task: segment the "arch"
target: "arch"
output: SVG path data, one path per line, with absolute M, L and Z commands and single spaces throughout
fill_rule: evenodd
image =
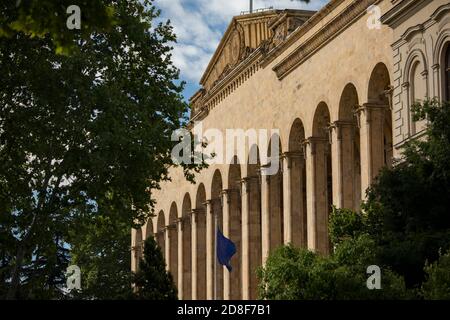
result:
M 290 198 L 284 201 L 288 201 L 287 206 L 290 210 L 286 213 L 292 215 L 285 223 L 291 225 L 286 228 L 291 228 L 291 241 L 296 246 L 307 248 L 307 214 L 306 177 L 306 171 L 305 158 L 303 152 L 303 147 L 305 139 L 305 129 L 302 121 L 298 118 L 294 120 L 294 121 L 291 127 L 289 137 L 289 149 L 284 161 L 288 161 L 288 168 L 284 167 L 288 170 L 288 176 L 289 182 L 285 189 L 290 188 Z
M 442 64 L 444 67 L 442 71 L 444 80 L 443 82 L 444 86 L 444 100 L 449 101 L 450 101 L 450 38 L 449 41 L 445 44 L 443 52 L 443 57 L 444 63 Z
M 262 233 L 261 216 L 261 183 L 259 170 L 260 166 L 259 147 L 255 144 L 250 147 L 249 158 L 247 162 L 247 177 L 245 177 L 246 190 L 248 199 L 247 198 L 248 214 L 248 247 L 249 275 L 245 275 L 249 277 L 249 299 L 257 299 L 258 295 L 258 284 L 257 271 L 262 263 L 262 241 L 261 237 Z
M 178 211 L 176 203 L 172 202 L 169 213 L 169 223 L 166 232 L 168 232 L 168 237 L 169 243 L 165 245 L 169 245 L 169 257 L 168 261 L 169 269 L 173 277 L 175 285 L 178 283 L 178 238 L 177 227 Z
M 411 136 L 421 131 L 425 128 L 426 122 L 424 121 L 415 122 L 413 118 L 413 114 L 411 110 L 412 105 L 418 101 L 424 100 L 428 95 L 428 78 L 427 73 L 428 67 L 426 58 L 422 50 L 415 48 L 409 55 L 405 64 L 403 81 L 407 96 L 407 116 L 408 134 Z
M 134 250 L 134 270 L 136 273 L 139 269 L 140 260 L 143 258 L 143 239 L 141 227 L 137 229 L 135 229 L 135 233 Z
M 439 83 L 437 87 L 438 92 L 435 92 L 435 94 L 441 101 L 450 100 L 450 97 L 446 95 L 447 88 L 446 83 L 446 63 L 445 59 L 448 48 L 450 41 L 450 28 L 446 28 L 441 30 L 435 45 L 433 49 L 433 62 L 434 66 L 439 66 L 439 70 L 438 81 Z
M 192 256 L 191 260 L 192 266 L 192 279 L 191 294 L 193 299 L 206 300 L 206 223 L 206 190 L 204 185 L 202 182 L 197 189 L 195 201 L 195 209 L 191 216 L 191 223 L 192 227 L 191 232 L 191 236 L 192 246 L 194 246 L 194 250 L 192 250 Z M 197 277 L 194 279 L 194 274 Z
M 268 183 L 268 205 L 269 247 L 269 252 L 271 252 L 283 244 L 284 234 L 283 198 L 283 177 L 281 168 L 282 164 L 281 163 L 282 145 L 281 140 L 278 134 L 273 134 L 270 140 L 267 152 L 268 158 L 270 161 L 270 165 L 269 174 L 265 176 Z M 279 145 L 278 154 L 272 154 L 272 145 L 277 139 Z M 273 164 L 277 161 L 276 165 Z
M 378 63 L 374 68 L 370 77 L 368 91 L 368 97 L 369 105 L 381 106 L 384 108 L 378 108 L 378 111 L 371 111 L 372 122 L 370 142 L 372 150 L 371 165 L 371 179 L 374 179 L 377 175 L 382 166 L 392 167 L 393 147 L 392 122 L 392 111 L 390 108 L 390 103 L 388 98 L 391 88 L 389 71 L 384 63 Z
M 372 72 L 369 80 L 368 91 L 368 102 L 377 104 L 388 105 L 389 103 L 388 98 L 385 91 L 390 89 L 390 78 L 388 69 L 384 63 L 380 62 L 374 68 Z
M 335 204 L 340 207 L 351 209 L 358 211 L 360 209 L 361 197 L 361 171 L 360 130 L 355 115 L 355 111 L 359 103 L 358 93 L 356 88 L 353 83 L 348 83 L 344 88 L 339 101 L 339 118 L 336 124 L 337 144 L 334 146 L 336 155 L 335 170 L 337 177 L 334 188 Z
M 233 272 L 229 273 L 224 268 L 224 272 L 229 275 L 229 290 L 230 294 L 229 298 L 233 300 L 241 299 L 242 275 L 242 253 L 241 246 L 242 242 L 241 205 L 241 180 L 242 178 L 240 161 L 236 155 L 229 167 L 228 176 L 227 197 L 229 213 L 228 217 L 228 221 L 225 221 L 226 216 L 224 211 L 224 219 L 223 223 L 224 227 L 224 232 L 227 231 L 225 235 L 232 241 L 233 241 L 236 247 L 236 253 L 231 260 L 231 264 L 233 267 Z M 225 282 L 228 278 L 224 276 Z
M 180 256 L 182 269 L 181 268 L 183 282 L 182 287 L 178 289 L 180 290 L 182 289 L 182 298 L 185 300 L 192 299 L 192 287 L 191 283 L 192 275 L 191 251 L 192 239 L 191 217 L 192 207 L 190 193 L 186 193 L 183 199 L 181 216 L 183 217 L 181 221 L 182 225 L 182 255 Z
M 331 145 L 329 137 L 330 115 L 329 109 L 326 103 L 322 102 L 317 106 L 314 116 L 313 125 L 313 136 L 310 140 L 311 153 L 310 166 L 314 170 L 309 174 L 312 174 L 313 183 L 309 184 L 313 189 L 315 203 L 309 203 L 310 207 L 315 219 L 315 224 L 311 226 L 315 231 L 315 237 L 313 236 L 316 250 L 324 254 L 328 254 L 330 250 L 328 231 L 328 219 L 331 209 L 333 196 L 332 179 Z
M 211 225 L 212 225 L 209 236 L 212 241 L 207 242 L 207 246 L 211 246 L 207 249 L 214 254 L 215 240 L 215 233 L 218 228 L 223 231 L 223 225 L 222 223 L 223 219 L 222 200 L 223 202 L 222 194 L 223 188 L 222 175 L 219 169 L 216 169 L 214 172 L 211 184 L 211 197 L 210 202 L 212 217 Z M 221 268 L 217 262 L 215 271 L 216 273 L 216 282 L 217 288 L 213 287 L 213 297 L 215 291 L 217 294 L 217 299 L 222 300 L 223 298 L 223 276 L 224 268 Z M 207 270 L 214 270 L 214 266 L 217 258 L 214 255 L 210 261 L 211 265 L 207 266 Z M 214 272 L 212 275 L 212 279 L 214 279 Z
M 149 237 L 154 235 L 153 223 L 151 218 L 150 217 L 147 221 L 146 228 L 146 235 L 145 233 L 146 238 L 150 238 Z
M 166 253 L 165 246 L 165 225 L 166 227 L 164 213 L 163 211 L 160 211 L 158 215 L 157 222 L 157 243 L 162 253 L 165 258 Z
M 323 138 L 328 138 L 328 127 L 330 123 L 330 118 L 331 120 L 329 109 L 326 103 L 325 102 L 321 102 L 317 107 L 315 113 L 314 112 L 313 125 L 313 135 L 314 137 Z
M 203 208 L 206 201 L 206 191 L 205 187 L 203 183 L 199 183 L 201 184 L 198 186 L 195 200 L 195 204 L 196 204 L 195 208 Z

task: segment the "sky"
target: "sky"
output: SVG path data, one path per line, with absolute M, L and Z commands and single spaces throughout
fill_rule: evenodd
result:
M 155 4 L 161 11 L 161 18 L 164 20 L 170 20 L 177 38 L 177 43 L 174 44 L 173 59 L 174 64 L 180 69 L 181 75 L 181 79 L 186 82 L 186 87 L 183 93 L 185 99 L 187 100 L 200 88 L 199 83 L 200 79 L 208 64 L 233 16 L 238 15 L 243 11 L 249 11 L 249 0 L 155 0 Z M 296 0 L 254 0 L 254 9 L 265 8 L 272 6 L 276 9 L 299 9 L 318 10 L 326 4 L 329 0 L 311 0 L 309 4 Z

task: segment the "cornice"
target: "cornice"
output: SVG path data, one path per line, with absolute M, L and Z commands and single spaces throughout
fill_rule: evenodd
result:
M 368 7 L 381 1 L 382 0 L 357 0 L 352 3 L 317 32 L 313 35 L 273 68 L 277 76 L 280 80 L 289 74 L 294 69 L 300 65 L 314 53 L 341 33 L 357 20 L 361 15 L 365 14 Z
M 286 50 L 292 46 L 292 45 L 309 31 L 320 22 L 325 17 L 331 12 L 337 8 L 344 0 L 330 0 L 327 4 L 314 14 L 303 24 L 296 30 L 290 34 L 286 40 L 282 43 L 264 55 L 264 59 L 261 63 L 262 66 L 265 67 Z
M 402 0 L 393 2 L 394 7 L 383 15 L 380 19 L 381 23 L 388 25 L 392 28 L 394 28 L 414 13 L 414 9 L 418 6 L 430 1 L 431 0 Z

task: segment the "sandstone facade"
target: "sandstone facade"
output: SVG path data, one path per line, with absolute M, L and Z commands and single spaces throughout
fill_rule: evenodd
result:
M 225 133 L 226 129 L 279 129 L 280 155 L 272 155 L 271 161 L 279 161 L 280 169 L 274 175 L 262 175 L 261 171 L 268 163 L 249 163 L 248 158 L 253 151 L 261 159 L 271 149 L 256 144 L 247 146 L 245 156 L 235 154 L 233 164 L 214 164 L 196 176 L 196 185 L 186 181 L 180 168 L 171 170 L 172 181 L 153 193 L 156 200 L 155 217 L 150 219 L 142 229 L 132 230 L 132 270 L 138 269 L 137 261 L 142 253 L 142 239 L 154 235 L 164 253 L 168 267 L 178 285 L 179 295 L 181 299 L 253 299 L 257 297 L 256 268 L 263 264 L 269 253 L 282 243 L 290 243 L 326 254 L 331 251 L 327 230 L 327 223 L 331 205 L 357 210 L 369 185 L 383 166 L 391 166 L 401 159 L 401 146 L 409 139 L 421 137 L 425 123 L 415 123 L 411 117 L 410 106 L 414 101 L 430 97 L 450 100 L 449 78 L 450 68 L 450 4 L 445 0 L 332 0 L 318 12 L 287 10 L 273 10 L 238 16 L 233 19 L 201 80 L 202 88 L 191 99 L 192 107 L 190 129 L 200 120 L 204 131 L 213 128 Z M 233 272 L 221 267 L 214 268 L 214 232 L 216 222 L 226 236 L 237 245 L 237 254 L 232 258 Z

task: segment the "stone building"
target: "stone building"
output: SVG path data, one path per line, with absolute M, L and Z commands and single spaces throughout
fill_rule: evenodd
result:
M 367 188 L 383 166 L 391 166 L 396 159 L 401 159 L 401 148 L 405 141 L 422 135 L 425 124 L 412 121 L 410 107 L 413 102 L 428 97 L 450 100 L 450 3 L 446 0 L 332 0 L 317 12 L 294 10 L 268 10 L 234 17 L 224 35 L 201 80 L 201 89 L 190 100 L 192 105 L 190 129 L 201 120 L 203 130 L 216 129 L 224 133 L 228 129 L 279 129 L 279 154 L 266 158 L 271 149 L 264 145 L 248 145 L 244 156 L 236 152 L 230 164 L 213 164 L 196 176 L 196 185 L 186 181 L 180 168 L 171 170 L 172 181 L 164 184 L 152 194 L 157 201 L 155 215 L 140 229 L 132 231 L 132 271 L 138 268 L 137 260 L 142 253 L 142 240 L 153 235 L 164 253 L 168 267 L 178 285 L 179 297 L 183 299 L 251 299 L 257 298 L 257 279 L 255 270 L 262 265 L 271 251 L 286 242 L 326 254 L 330 252 L 327 223 L 331 205 L 357 210 Z M 214 268 L 214 236 L 216 223 L 226 236 L 236 244 L 237 252 L 231 260 L 233 272 L 222 267 Z M 279 161 L 279 170 L 271 175 L 260 174 L 269 162 Z M 247 161 L 251 154 L 257 155 L 256 161 Z

